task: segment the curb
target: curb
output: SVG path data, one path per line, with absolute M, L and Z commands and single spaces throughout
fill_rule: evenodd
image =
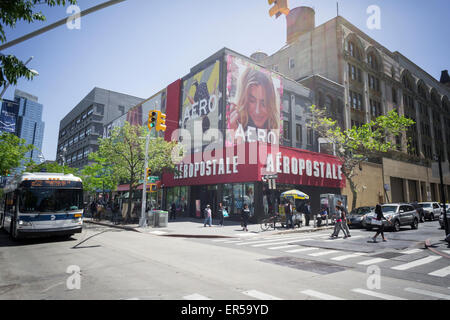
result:
M 140 233 L 141 232 L 135 229 L 135 228 L 123 226 L 110 224 L 106 223 L 90 221 L 86 221 L 86 220 L 82 222 L 93 224 L 110 227 L 113 228 L 121 229 L 123 230 L 136 232 Z
M 442 256 L 446 258 L 450 259 L 450 255 L 448 255 L 437 250 L 433 248 L 432 249 L 431 239 L 426 239 L 424 243 L 426 249 L 427 249 L 438 255 Z

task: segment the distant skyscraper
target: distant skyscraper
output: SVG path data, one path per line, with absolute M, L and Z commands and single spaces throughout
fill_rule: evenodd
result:
M 25 140 L 27 144 L 31 144 L 35 146 L 35 149 L 26 154 L 26 158 L 31 158 L 36 163 L 40 163 L 41 161 L 39 157 L 42 151 L 43 137 L 45 124 L 42 120 L 43 105 L 39 103 L 37 97 L 19 90 L 15 90 L 15 95 L 14 99 L 18 106 L 17 119 L 15 132 L 18 137 Z
M 16 127 L 18 116 L 19 108 L 19 104 L 15 101 L 3 99 L 0 111 L 0 132 L 6 132 L 16 134 Z

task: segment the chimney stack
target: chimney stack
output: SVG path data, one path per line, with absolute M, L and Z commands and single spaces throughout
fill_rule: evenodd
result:
M 450 77 L 448 71 L 449 70 L 443 70 L 441 74 L 440 83 L 441 83 L 449 87 L 450 87 Z
M 290 13 L 286 16 L 287 22 L 287 44 L 290 44 L 297 40 L 302 34 L 313 31 L 315 27 L 315 12 L 313 8 L 304 6 L 302 6 L 290 10 Z

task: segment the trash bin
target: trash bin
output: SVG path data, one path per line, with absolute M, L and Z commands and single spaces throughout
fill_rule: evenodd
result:
M 160 209 L 159 214 L 159 227 L 167 227 L 168 225 L 168 211 L 161 211 Z

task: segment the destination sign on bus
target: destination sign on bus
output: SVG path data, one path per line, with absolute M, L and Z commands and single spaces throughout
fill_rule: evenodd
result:
M 33 188 L 82 188 L 82 182 L 75 181 L 59 180 L 31 180 L 29 181 L 23 181 L 21 185 L 22 187 Z

